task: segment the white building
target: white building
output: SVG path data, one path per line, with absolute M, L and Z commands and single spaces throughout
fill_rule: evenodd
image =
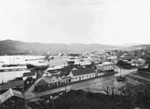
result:
M 94 70 L 95 69 L 89 68 L 79 68 L 81 69 L 72 70 L 68 76 L 72 78 L 72 82 L 74 82 L 88 79 L 93 78 L 97 75 L 94 74 L 96 74 Z
M 110 73 L 116 71 L 117 71 L 117 70 L 114 63 L 110 62 L 104 62 L 104 63 L 97 65 L 97 68 L 98 76 L 103 74 L 98 74 L 101 73 Z

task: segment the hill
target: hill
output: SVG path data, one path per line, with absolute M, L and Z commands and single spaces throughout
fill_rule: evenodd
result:
M 65 44 L 53 43 L 49 44 L 41 43 L 31 43 L 18 41 L 10 40 L 2 40 L 4 41 L 0 41 L 0 53 L 1 55 L 6 54 L 31 54 L 48 52 L 53 53 L 64 52 L 62 53 L 67 52 L 67 53 L 70 52 L 78 52 L 93 51 L 98 50 L 96 51 L 103 50 L 116 48 L 118 47 L 108 45 L 94 44 Z
M 137 96 L 136 94 L 128 95 L 106 95 L 99 93 L 83 92 L 85 91 L 80 90 L 74 91 L 76 90 L 71 90 L 71 91 L 59 96 L 59 98 L 51 101 L 49 96 L 45 96 L 41 98 L 41 100 L 34 102 L 30 102 L 26 105 L 30 106 L 31 109 L 149 109 L 150 107 L 150 97 L 144 94 L 146 94 L 150 95 L 146 92 L 137 93 Z M 56 97 L 59 94 L 55 94 Z M 149 90 L 148 88 L 147 91 Z M 122 93 L 124 93 L 123 91 Z M 129 93 L 128 91 L 127 93 Z M 130 93 L 132 93 L 131 91 Z

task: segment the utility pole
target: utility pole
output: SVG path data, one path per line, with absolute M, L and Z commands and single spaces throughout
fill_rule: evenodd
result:
M 120 77 L 121 75 L 121 66 L 120 68 Z
M 67 93 L 67 85 L 66 87 L 67 83 L 65 80 L 66 80 L 66 76 L 64 81 L 65 83 L 65 93 Z

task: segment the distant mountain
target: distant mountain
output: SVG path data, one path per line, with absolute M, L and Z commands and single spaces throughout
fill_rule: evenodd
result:
M 131 46 L 128 48 L 133 49 L 149 49 L 150 51 L 150 44 L 140 44 L 142 45 L 137 45 Z
M 120 45 L 120 47 L 130 47 L 138 45 L 139 45 L 141 44 L 133 43 L 128 43 Z
M 67 53 L 70 52 L 77 52 L 94 51 L 98 51 L 102 50 L 111 49 L 118 48 L 115 46 L 106 45 L 96 44 L 65 44 L 53 43 L 49 44 L 39 43 L 31 43 L 18 41 L 10 40 L 2 40 L 4 41 L 0 41 L 0 52 L 1 56 L 3 54 L 32 54 L 42 52 L 42 53 L 44 52 L 48 53 L 47 52 L 53 53 L 56 52 L 54 53 L 64 52 L 62 53 L 67 52 Z

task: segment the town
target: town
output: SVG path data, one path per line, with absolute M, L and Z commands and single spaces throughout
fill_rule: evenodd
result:
M 150 0 L 0 0 L 0 109 L 150 109 L 150 30 Z
M 6 109 L 13 108 L 15 105 L 15 109 L 19 109 L 23 108 L 33 109 L 37 108 L 39 104 L 35 104 L 40 100 L 43 100 L 44 98 L 49 96 L 51 100 L 56 100 L 60 96 L 73 90 L 82 90 L 87 92 L 108 94 L 108 88 L 114 89 L 116 90 L 112 93 L 119 94 L 119 89 L 129 83 L 133 87 L 137 89 L 137 92 L 141 92 L 150 86 L 149 74 L 150 68 L 150 52 L 146 49 L 138 49 L 134 50 L 129 50 L 131 51 L 123 50 L 109 50 L 101 52 L 95 51 L 93 52 L 75 53 L 66 54 L 62 53 L 51 54 L 40 56 L 21 55 L 3 56 L 0 57 L 0 61 L 1 65 L 0 70 L 0 100 L 1 108 Z M 46 98 L 43 102 L 47 102 L 45 100 L 50 100 Z

